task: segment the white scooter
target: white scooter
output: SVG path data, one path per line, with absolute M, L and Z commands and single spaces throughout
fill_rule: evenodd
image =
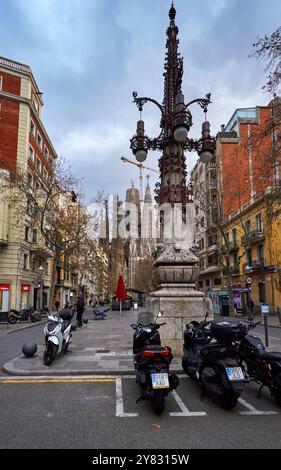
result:
M 71 341 L 71 320 L 74 313 L 69 309 L 65 309 L 60 315 L 60 317 L 53 315 L 48 315 L 48 323 L 44 326 L 45 344 L 45 350 L 43 356 L 43 361 L 45 365 L 49 366 L 55 359 L 58 353 L 63 352 L 66 354 L 68 348 Z

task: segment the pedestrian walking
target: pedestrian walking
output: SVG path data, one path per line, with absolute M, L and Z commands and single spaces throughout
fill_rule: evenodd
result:
M 79 295 L 78 294 L 77 301 L 77 314 L 76 318 L 77 322 L 77 326 L 82 328 L 84 326 L 82 318 L 83 316 L 85 303 L 83 297 Z
M 57 312 L 59 309 L 60 303 L 58 299 L 55 301 L 55 305 Z

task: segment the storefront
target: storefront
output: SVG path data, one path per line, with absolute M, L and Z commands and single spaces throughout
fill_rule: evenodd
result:
M 0 284 L 0 313 L 3 312 L 8 312 L 9 310 L 10 292 L 10 285 L 8 284 Z
M 229 293 L 227 289 L 210 289 L 207 295 L 212 301 L 214 314 L 219 314 L 223 316 L 229 316 Z M 250 289 L 241 287 L 233 287 L 234 304 L 236 313 L 238 315 L 245 314 L 249 311 Z
M 30 305 L 30 285 L 21 284 L 21 294 L 20 309 L 28 308 Z

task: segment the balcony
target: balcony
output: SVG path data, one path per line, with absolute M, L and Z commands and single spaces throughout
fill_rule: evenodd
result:
M 247 234 L 243 235 L 241 239 L 241 244 L 244 245 L 256 243 L 264 240 L 265 236 L 264 230 L 263 228 L 258 230 L 256 229 L 251 231 Z
M 222 271 L 221 270 L 221 266 L 219 265 L 212 265 L 202 268 L 200 268 L 200 276 L 203 275 L 209 274 Z
M 264 271 L 266 267 L 262 258 L 261 260 L 257 261 L 258 260 L 253 260 L 251 264 L 249 263 L 244 263 L 243 266 L 243 272 L 247 273 L 245 274 L 255 271 L 260 270 Z M 247 269 L 244 268 L 248 267 L 247 268 Z
M 48 247 L 39 245 L 38 243 L 33 243 L 31 247 L 30 246 L 30 251 L 39 257 L 46 258 L 51 257 L 53 256 L 52 252 Z

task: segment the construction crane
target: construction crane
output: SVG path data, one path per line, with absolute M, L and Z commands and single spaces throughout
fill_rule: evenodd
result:
M 141 204 L 143 201 L 143 171 L 144 169 L 155 172 L 155 173 L 159 173 L 159 171 L 157 169 L 153 168 L 143 165 L 143 163 L 138 163 L 127 158 L 123 156 L 122 155 L 121 160 L 125 163 L 130 163 L 138 167 L 140 171 L 139 176 L 140 195 Z

